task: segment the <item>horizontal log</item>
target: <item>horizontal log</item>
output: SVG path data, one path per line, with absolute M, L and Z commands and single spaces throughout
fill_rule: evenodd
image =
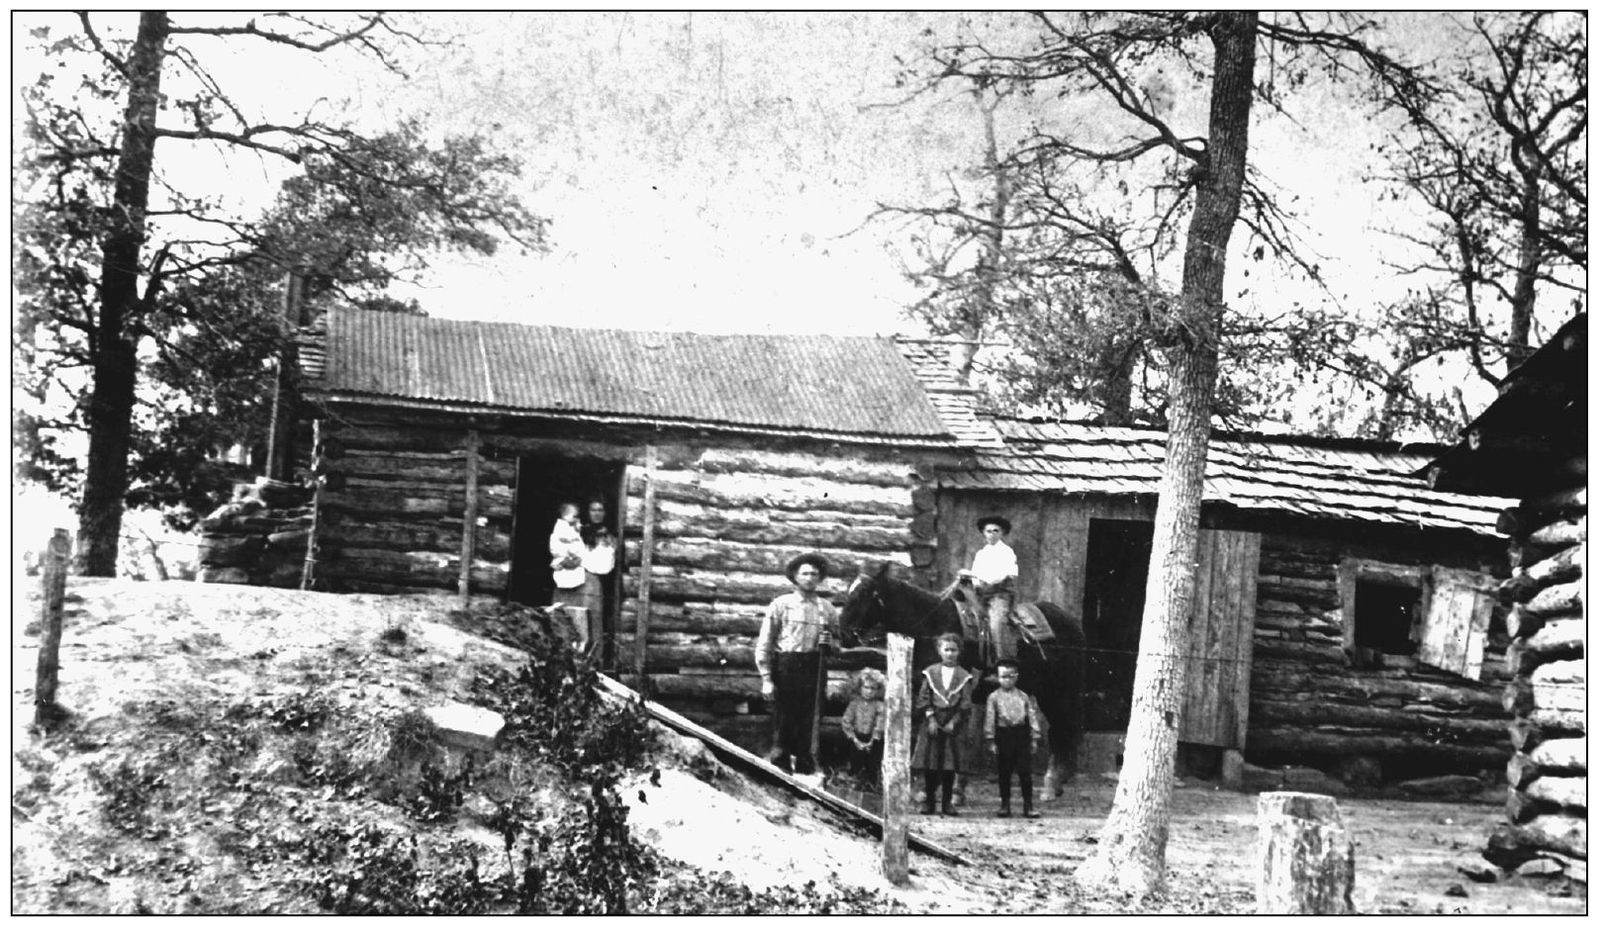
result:
M 322 433 L 324 457 L 337 458 L 362 450 L 433 452 L 462 452 L 466 446 L 467 438 L 466 429 L 407 428 L 341 423 L 326 420 L 327 424 Z
M 1521 501 L 1521 509 L 1530 513 L 1553 513 L 1582 512 L 1586 511 L 1587 487 L 1582 485 L 1549 493 Z
M 688 632 L 709 635 L 723 635 L 738 634 L 754 636 L 759 630 L 765 606 L 754 604 L 735 604 L 703 602 L 668 603 L 652 600 L 648 628 L 652 631 Z M 626 600 L 621 611 L 621 625 L 634 628 L 639 600 Z
M 322 506 L 329 511 L 386 521 L 452 518 L 461 520 L 466 494 L 460 487 L 438 494 L 422 494 L 371 487 L 328 489 L 323 492 Z M 505 519 L 511 516 L 511 497 L 499 498 L 492 488 L 480 494 L 480 514 L 488 518 Z
M 792 590 L 792 586 L 781 573 L 759 574 L 734 571 L 709 571 L 685 568 L 664 567 L 654 564 L 652 568 L 651 599 L 672 603 L 695 601 L 709 601 L 766 605 L 776 597 Z M 820 587 L 821 594 L 835 602 L 844 591 L 846 580 L 832 578 Z M 624 579 L 625 595 L 631 597 L 638 596 L 638 569 L 631 569 Z
M 1542 775 L 1530 782 L 1525 788 L 1527 795 L 1539 801 L 1556 806 L 1585 810 L 1587 806 L 1586 796 L 1587 780 L 1585 776 L 1562 776 Z
M 1533 545 L 1545 547 L 1565 547 L 1586 542 L 1586 515 L 1582 515 L 1575 517 L 1556 521 L 1539 527 L 1530 533 L 1526 540 Z
M 1535 669 L 1530 676 L 1533 686 L 1584 686 L 1586 679 L 1586 662 L 1582 660 L 1566 660 L 1547 663 Z
M 886 553 L 905 551 L 915 541 L 907 521 L 889 517 L 884 525 L 861 525 L 845 513 L 840 520 L 775 520 L 770 512 L 719 509 L 701 506 L 663 502 L 658 505 L 655 533 L 659 537 L 713 539 L 749 544 L 778 544 L 802 547 L 848 549 L 882 556 Z M 637 506 L 629 513 L 633 524 L 641 524 L 641 510 Z
M 1510 756 L 1505 765 L 1506 780 L 1510 787 L 1517 789 L 1521 788 L 1539 775 L 1540 767 L 1528 753 L 1516 752 Z
M 1255 638 L 1253 645 L 1254 661 L 1265 660 L 1285 660 L 1342 666 L 1346 666 L 1346 657 L 1341 648 L 1333 646 L 1281 640 Z
M 1462 683 L 1420 679 L 1403 670 L 1336 671 L 1324 667 L 1283 660 L 1258 660 L 1252 668 L 1251 692 L 1255 695 L 1273 693 L 1308 694 L 1313 697 L 1369 702 L 1378 698 L 1401 697 L 1406 703 L 1431 708 L 1474 710 L 1482 714 L 1504 716 L 1499 693 L 1483 685 L 1466 680 Z
M 349 479 L 356 478 L 381 481 L 411 481 L 425 483 L 463 484 L 466 477 L 466 462 L 463 453 L 453 452 L 423 454 L 415 453 L 367 452 L 347 455 L 323 469 L 319 473 L 342 473 Z M 479 479 L 482 486 L 516 483 L 516 462 L 480 458 Z
M 846 513 L 911 518 L 915 513 L 908 492 L 811 478 L 792 478 L 729 474 L 705 476 L 689 471 L 659 470 L 654 477 L 658 499 L 738 509 L 768 508 L 807 512 L 824 509 Z M 644 494 L 643 477 L 630 476 L 629 488 L 630 495 Z
M 1505 618 L 1505 628 L 1509 637 L 1516 640 L 1530 637 L 1540 629 L 1546 623 L 1546 617 L 1533 613 L 1523 605 L 1515 605 L 1509 609 Z
M 810 454 L 722 449 L 708 449 L 700 454 L 692 468 L 710 474 L 740 474 L 749 473 L 793 477 L 824 477 L 838 481 L 884 487 L 906 488 L 916 476 L 917 466 L 907 461 L 874 462 L 854 457 L 828 457 Z
M 1556 738 L 1543 741 L 1530 752 L 1532 758 L 1544 772 L 1571 773 L 1584 774 L 1587 770 L 1586 737 L 1577 738 Z
M 1543 659 L 1560 659 L 1580 655 L 1584 648 L 1586 631 L 1583 618 L 1564 618 L 1547 622 L 1521 643 L 1528 652 Z
M 346 519 L 329 523 L 320 534 L 325 543 L 332 542 L 343 548 L 364 548 L 397 552 L 461 552 L 461 523 L 451 520 L 435 523 L 391 523 L 375 524 Z M 476 558 L 488 561 L 509 561 L 512 541 L 510 534 L 485 527 L 476 531 L 474 553 Z
M 778 575 L 782 577 L 786 566 L 791 559 L 806 553 L 820 553 L 830 562 L 837 577 L 854 575 L 859 564 L 874 557 L 872 552 L 776 545 L 755 545 L 709 539 L 663 538 L 659 536 L 653 551 L 653 563 L 665 566 Z M 908 565 L 908 556 L 903 552 L 886 552 L 882 559 Z M 639 559 L 632 549 L 629 554 L 631 560 Z
M 1470 738 L 1488 743 L 1505 743 L 1507 722 L 1506 717 L 1479 717 L 1428 712 L 1415 705 L 1392 708 L 1330 701 L 1316 695 L 1304 703 L 1252 698 L 1248 718 L 1266 723 L 1291 723 L 1307 726 L 1331 725 L 1388 731 L 1437 732 L 1457 738 Z
M 1548 708 L 1534 708 L 1525 716 L 1544 730 L 1555 734 L 1586 734 L 1586 714 L 1584 710 Z
M 429 553 L 411 554 L 373 549 L 342 549 L 317 560 L 316 576 L 346 580 L 365 580 L 388 584 L 454 588 L 460 579 L 460 556 Z M 475 561 L 470 573 L 474 592 L 486 593 L 505 591 L 508 574 L 507 565 Z
M 1525 606 L 1526 610 L 1534 615 L 1548 617 L 1562 615 L 1577 614 L 1581 611 L 1584 594 L 1584 582 L 1577 580 L 1547 587 L 1536 593 Z
M 1503 702 L 1505 709 L 1516 715 L 1524 715 L 1539 710 L 1566 712 L 1585 712 L 1585 684 L 1565 683 L 1538 683 L 1526 678 L 1515 678 L 1504 687 Z
M 1507 759 L 1507 744 L 1491 745 L 1442 743 L 1419 734 L 1358 729 L 1347 731 L 1310 731 L 1297 726 L 1253 726 L 1248 727 L 1247 745 L 1248 753 L 1303 753 L 1333 757 L 1341 757 L 1359 754 L 1437 760 L 1454 764 L 1466 770 L 1495 769 Z

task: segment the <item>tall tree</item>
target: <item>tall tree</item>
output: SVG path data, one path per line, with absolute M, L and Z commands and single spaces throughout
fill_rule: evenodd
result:
M 309 117 L 275 121 L 250 119 L 203 63 L 200 44 L 217 42 L 230 51 L 257 45 L 316 55 L 347 49 L 398 72 L 392 49 L 424 43 L 379 13 L 325 21 L 273 12 L 230 23 L 186 24 L 158 11 L 141 13 L 132 39 L 103 38 L 88 14 L 79 14 L 76 33 L 51 42 L 48 26 L 34 32 L 61 63 L 89 61 L 81 85 L 65 95 L 48 72 L 24 92 L 29 146 L 22 161 L 25 202 L 18 228 L 19 289 L 29 342 L 14 341 L 14 352 L 31 367 L 28 386 L 42 396 L 52 384 L 88 399 L 62 420 L 18 420 L 25 434 L 38 436 L 51 425 L 85 428 L 89 448 L 80 501 L 79 570 L 92 576 L 114 573 L 122 512 L 130 489 L 130 456 L 142 446 L 159 457 L 163 449 L 136 427 L 142 351 L 164 352 L 163 361 L 221 331 L 260 344 L 248 305 L 203 298 L 205 280 L 227 291 L 223 278 L 244 268 L 285 267 L 306 263 L 325 267 L 321 280 L 379 279 L 374 270 L 391 267 L 380 255 L 394 248 L 416 259 L 439 247 L 493 251 L 498 234 L 537 246 L 541 227 L 506 189 L 517 163 L 491 153 L 476 139 L 449 140 L 437 150 L 415 124 L 378 137 Z M 287 186 L 282 210 L 259 228 L 221 208 L 209 191 L 184 190 L 183 177 L 162 182 L 162 202 L 151 207 L 157 139 L 275 157 L 304 167 L 304 180 Z M 43 473 L 69 473 L 44 436 L 27 446 L 39 449 Z M 181 78 L 175 90 L 164 88 L 164 73 L 173 68 Z M 120 120 L 95 108 L 120 102 Z M 172 375 L 184 364 L 154 368 Z M 88 376 L 73 379 L 75 364 Z
M 1065 137 L 1050 142 L 1056 150 L 1099 165 L 1132 162 L 1151 156 L 1169 159 L 1188 214 L 1178 292 L 1166 297 L 1161 286 L 1147 285 L 1142 310 L 1151 320 L 1149 337 L 1161 353 L 1167 385 L 1167 447 L 1155 523 L 1125 759 L 1112 811 L 1093 855 L 1076 873 L 1080 880 L 1144 894 L 1161 888 L 1189 633 L 1202 488 L 1226 315 L 1225 271 L 1233 231 L 1240 222 L 1265 239 L 1275 232 L 1254 219 L 1282 215 L 1262 186 L 1253 181 L 1248 166 L 1248 135 L 1256 93 L 1278 108 L 1271 82 L 1254 81 L 1259 42 L 1313 55 L 1333 69 L 1363 69 L 1400 95 L 1422 92 L 1413 72 L 1372 51 L 1358 38 L 1363 22 L 1342 19 L 1312 23 L 1302 14 L 1266 21 L 1249 12 L 1105 14 L 1058 18 L 1038 13 L 1039 45 L 1024 54 L 1003 54 L 971 46 L 951 50 L 944 72 L 979 76 L 984 80 L 1054 87 L 1059 94 L 1101 95 L 1120 111 L 1130 134 L 1104 147 Z M 1164 62 L 1207 77 L 1207 111 L 1202 135 L 1189 137 L 1170 121 L 1140 80 Z
M 1409 296 L 1392 305 L 1379 327 L 1392 333 L 1392 356 L 1374 360 L 1386 401 L 1377 426 L 1386 432 L 1432 411 L 1431 391 L 1414 381 L 1420 366 L 1448 355 L 1463 359 L 1481 380 L 1494 384 L 1531 354 L 1539 342 L 1539 297 L 1547 302 L 1546 321 L 1554 327 L 1584 302 L 1587 261 L 1587 51 L 1585 14 L 1544 11 L 1455 14 L 1446 24 L 1469 35 L 1468 48 L 1440 66 L 1445 93 L 1427 105 L 1409 105 L 1409 122 L 1390 139 L 1388 179 L 1405 202 L 1421 203 L 1430 212 L 1425 230 L 1396 232 L 1410 247 L 1392 265 L 1414 286 Z M 1443 420 L 1458 422 L 1464 410 L 1451 408 Z

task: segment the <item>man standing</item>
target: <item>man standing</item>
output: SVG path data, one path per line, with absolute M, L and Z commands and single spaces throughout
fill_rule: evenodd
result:
M 769 700 L 774 722 L 774 743 L 767 759 L 784 770 L 793 759 L 796 775 L 812 774 L 816 769 L 812 744 L 823 680 L 823 654 L 837 632 L 838 615 L 834 606 L 815 591 L 828 572 L 829 564 L 820 554 L 810 553 L 797 556 L 786 565 L 786 576 L 796 589 L 771 601 L 757 638 L 755 660 L 762 679 L 762 695 Z
M 993 651 L 992 660 L 1014 659 L 1018 655 L 1015 635 L 1009 624 L 1018 572 L 1018 562 L 1014 550 L 1003 540 L 1011 531 L 1011 522 L 1003 516 L 986 516 L 975 523 L 984 535 L 984 544 L 974 555 L 971 570 L 959 571 L 959 578 L 971 581 L 986 616 Z

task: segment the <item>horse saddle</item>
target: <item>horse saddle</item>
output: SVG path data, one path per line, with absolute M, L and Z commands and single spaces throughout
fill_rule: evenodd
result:
M 1012 614 L 1012 622 L 1026 644 L 1040 644 L 1055 641 L 1055 633 L 1039 607 L 1033 603 L 1015 604 Z

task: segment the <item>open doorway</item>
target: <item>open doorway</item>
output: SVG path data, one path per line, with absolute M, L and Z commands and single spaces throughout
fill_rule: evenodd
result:
M 560 504 L 568 501 L 577 504 L 584 519 L 588 503 L 599 500 L 605 508 L 604 525 L 616 540 L 622 538 L 623 463 L 602 460 L 530 455 L 519 457 L 515 499 L 511 570 L 508 585 L 508 600 L 538 607 L 551 604 L 555 588 L 549 544 Z M 622 553 L 620 545 L 613 570 L 602 579 L 603 601 L 601 620 L 604 662 L 610 667 L 620 597 Z
M 1125 731 L 1129 724 L 1142 619 L 1147 571 L 1151 555 L 1153 527 L 1149 521 L 1094 519 L 1089 522 L 1083 619 L 1087 641 L 1086 682 L 1086 728 L 1090 731 Z

